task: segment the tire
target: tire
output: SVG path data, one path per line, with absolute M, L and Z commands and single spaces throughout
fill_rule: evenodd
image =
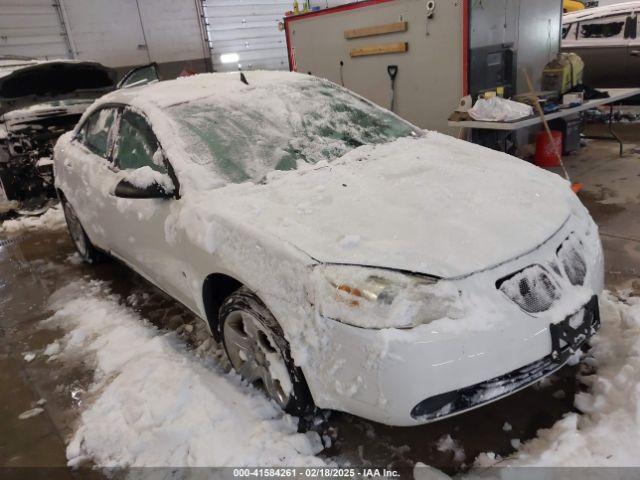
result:
M 274 401 L 287 413 L 298 416 L 312 412 L 315 408 L 303 373 L 294 363 L 290 353 L 290 347 L 279 324 L 261 300 L 249 289 L 242 287 L 229 296 L 223 303 L 219 312 L 220 332 L 225 352 L 233 368 L 242 378 L 250 383 L 260 385 L 267 396 Z
M 91 264 L 98 262 L 101 258 L 100 253 L 92 244 L 80 222 L 75 211 L 66 199 L 62 199 L 61 201 L 65 218 L 70 236 L 76 250 L 84 262 Z

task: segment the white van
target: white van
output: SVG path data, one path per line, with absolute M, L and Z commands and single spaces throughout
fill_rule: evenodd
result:
M 632 1 L 565 14 L 563 18 L 563 30 L 562 51 L 575 53 L 581 56 L 585 63 L 585 84 L 594 87 L 640 87 L 640 40 L 638 36 L 638 13 L 640 9 L 640 1 Z

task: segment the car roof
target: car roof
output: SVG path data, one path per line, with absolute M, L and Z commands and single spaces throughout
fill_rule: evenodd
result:
M 294 84 L 306 80 L 310 76 L 292 72 L 276 71 L 251 71 L 242 73 L 249 84 L 242 83 L 240 72 L 216 73 L 207 73 L 152 83 L 140 86 L 120 89 L 101 97 L 98 103 L 116 103 L 129 104 L 143 108 L 147 105 L 152 105 L 161 109 L 167 108 L 177 104 L 182 104 L 213 96 L 231 96 L 238 93 L 250 91 L 257 88 L 267 87 L 274 84 Z
M 630 1 L 632 2 L 620 3 L 599 7 L 591 8 L 575 12 L 568 13 L 563 15 L 563 23 L 574 23 L 580 21 L 595 19 L 617 14 L 622 14 L 640 10 L 640 1 Z

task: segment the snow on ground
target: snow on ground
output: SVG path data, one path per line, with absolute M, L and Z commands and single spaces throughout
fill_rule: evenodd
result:
M 316 455 L 323 448 L 316 433 L 297 434 L 295 419 L 283 414 L 258 391 L 242 383 L 234 373 L 226 373 L 213 358 L 200 359 L 188 351 L 176 334 L 159 331 L 122 304 L 118 297 L 107 295 L 105 283 L 80 281 L 69 285 L 54 294 L 50 305 L 57 312 L 44 323 L 66 329 L 66 335 L 60 341 L 59 361 L 81 358 L 94 364 L 95 376 L 76 431 L 67 449 L 68 462 L 73 465 L 89 459 L 102 466 L 122 466 L 301 465 L 322 463 Z M 476 466 L 640 466 L 640 297 L 627 297 L 621 300 L 606 292 L 602 299 L 603 327 L 592 341 L 594 347 L 584 361 L 597 367 L 597 373 L 580 378 L 589 388 L 576 396 L 575 404 L 584 414 L 569 413 L 551 428 L 539 431 L 537 437 L 523 444 L 513 443 L 519 450 L 510 458 L 503 460 L 489 452 L 476 459 Z M 439 442 L 438 449 L 464 455 L 458 444 L 448 435 Z
M 443 452 L 453 452 L 454 456 L 453 457 L 454 461 L 461 463 L 465 460 L 465 456 L 464 449 L 460 446 L 459 442 L 453 439 L 449 433 L 440 438 L 437 443 L 436 447 L 438 451 Z
M 0 223 L 0 233 L 14 233 L 20 231 L 32 230 L 39 229 L 52 230 L 64 228 L 65 224 L 64 214 L 60 205 L 50 208 L 40 216 L 20 216 L 14 219 L 6 220 Z
M 68 444 L 67 455 L 71 466 L 89 459 L 98 465 L 117 466 L 305 465 L 323 463 L 317 456 L 322 447 L 317 433 L 298 434 L 295 419 L 283 414 L 258 391 L 240 381 L 235 373 L 227 373 L 213 357 L 197 358 L 174 333 L 161 332 L 120 303 L 119 298 L 109 295 L 105 283 L 80 281 L 66 286 L 52 297 L 51 306 L 55 313 L 45 324 L 64 328 L 66 335 L 46 348 L 45 355 L 58 355 L 51 361 L 70 361 L 80 358 L 95 368 L 94 381 L 85 400 L 76 431 Z M 602 329 L 592 340 L 593 348 L 582 361 L 596 367 L 594 374 L 581 376 L 581 381 L 589 388 L 576 396 L 575 405 L 583 414 L 571 412 L 549 429 L 539 431 L 536 438 L 522 443 L 514 442 L 515 454 L 504 460 L 489 451 L 475 459 L 475 466 L 640 466 L 640 297 L 626 296 L 618 297 L 606 292 L 601 299 Z M 61 228 L 65 223 L 60 208 L 52 208 L 40 217 L 23 217 L 0 224 L 0 231 L 10 232 L 33 228 Z M 446 435 L 437 447 L 456 452 L 458 445 Z M 21 419 L 41 413 L 37 407 L 22 413 Z M 510 431 L 512 426 L 505 422 L 503 430 Z
M 317 433 L 298 434 L 296 419 L 284 414 L 259 391 L 241 382 L 236 373 L 226 373 L 213 358 L 197 358 L 174 333 L 159 331 L 121 303 L 119 297 L 108 295 L 106 284 L 96 281 L 80 281 L 69 284 L 51 296 L 50 305 L 56 313 L 43 323 L 48 326 L 60 327 L 67 332 L 60 341 L 59 361 L 78 359 L 93 365 L 95 372 L 76 430 L 67 448 L 68 464 L 75 465 L 90 460 L 101 466 L 206 466 L 307 465 L 324 463 L 315 455 L 323 449 Z
M 575 407 L 584 414 L 569 413 L 549 429 L 540 430 L 535 438 L 521 445 L 519 449 L 512 457 L 496 463 L 496 456 L 489 452 L 476 459 L 476 466 L 486 466 L 494 464 L 501 466 L 555 466 L 559 467 L 588 466 L 640 466 L 640 297 L 628 297 L 618 298 L 606 291 L 601 300 L 602 329 L 591 341 L 593 348 L 583 361 L 596 367 L 595 374 L 582 376 L 581 381 L 588 386 L 587 391 L 576 394 Z
M 21 420 L 25 420 L 34 417 L 38 415 L 44 411 L 44 409 L 40 407 L 36 407 L 36 408 L 31 409 L 24 412 L 17 417 Z

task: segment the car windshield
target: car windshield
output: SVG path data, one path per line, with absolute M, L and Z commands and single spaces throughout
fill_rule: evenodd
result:
M 166 111 L 175 120 L 181 137 L 189 146 L 192 158 L 228 182 L 261 181 L 271 170 L 294 170 L 303 164 L 314 164 L 322 160 L 331 161 L 362 145 L 386 143 L 397 138 L 421 134 L 414 127 L 388 112 L 334 84 L 312 77 L 305 77 L 294 82 L 264 84 L 223 95 L 218 95 L 168 107 Z

